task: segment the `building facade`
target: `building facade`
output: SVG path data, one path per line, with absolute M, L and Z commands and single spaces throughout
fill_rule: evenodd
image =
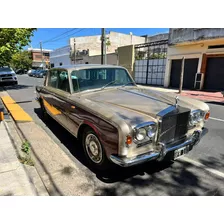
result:
M 51 68 L 54 67 L 56 67 L 64 65 L 71 65 L 70 52 L 70 46 L 68 45 L 63 47 L 53 50 L 55 51 L 50 52 L 50 64 Z
M 71 64 L 86 64 L 84 63 L 93 64 L 101 64 L 101 35 L 97 35 L 93 36 L 86 36 L 73 38 L 69 38 L 69 45 L 55 50 L 50 54 L 50 60 L 52 66 L 57 66 Z M 111 32 L 106 35 L 106 60 L 107 64 L 118 65 L 118 55 L 117 51 L 118 47 L 134 44 L 139 44 L 145 42 L 145 37 L 136 36 L 131 33 L 129 35 L 115 32 Z
M 39 68 L 49 68 L 50 66 L 50 53 L 52 50 L 43 49 L 41 53 L 41 50 L 40 49 L 30 48 L 28 48 L 28 51 L 31 52 L 32 62 L 32 68 L 36 69 Z
M 224 90 L 224 29 L 212 28 L 179 28 L 177 29 L 170 29 L 169 33 L 169 37 L 167 55 L 166 72 L 164 84 L 165 87 L 169 87 L 178 88 L 180 83 L 181 66 L 183 65 L 184 67 L 183 88 L 188 89 L 211 90 Z

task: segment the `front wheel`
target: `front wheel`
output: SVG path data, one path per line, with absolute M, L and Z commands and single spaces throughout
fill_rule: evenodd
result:
M 112 163 L 109 161 L 105 153 L 104 148 L 99 139 L 96 133 L 91 128 L 87 127 L 84 131 L 82 137 L 82 144 L 86 157 L 88 161 L 91 166 L 92 167 L 98 170 L 106 170 L 110 168 L 111 168 Z

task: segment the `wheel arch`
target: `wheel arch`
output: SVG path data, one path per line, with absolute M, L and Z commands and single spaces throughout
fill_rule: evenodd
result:
M 86 121 L 84 122 L 79 126 L 77 134 L 77 137 L 80 141 L 82 136 L 82 135 L 85 129 L 88 127 L 94 130 L 94 131 L 97 135 L 100 139 L 100 137 L 99 132 L 95 126 L 93 126 L 95 125 L 89 122 Z

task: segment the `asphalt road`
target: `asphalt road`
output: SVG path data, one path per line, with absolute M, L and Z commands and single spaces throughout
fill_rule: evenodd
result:
M 79 168 L 85 175 L 93 184 L 95 195 L 224 195 L 224 105 L 220 105 L 213 102 L 209 103 L 212 118 L 206 124 L 206 128 L 208 128 L 208 132 L 203 138 L 201 142 L 187 155 L 176 161 L 173 164 L 165 165 L 149 163 L 136 167 L 126 169 L 118 168 L 111 173 L 106 175 L 101 173 L 95 173 L 87 166 L 81 149 L 77 149 L 78 145 L 76 139 L 62 127 L 53 120 L 45 123 L 40 119 L 40 115 L 39 105 L 35 100 L 35 86 L 43 84 L 43 79 L 30 77 L 25 75 L 18 76 L 19 82 L 19 86 L 7 86 L 6 89 L 13 99 L 27 112 L 33 117 L 34 121 L 42 127 L 49 135 L 73 160 Z

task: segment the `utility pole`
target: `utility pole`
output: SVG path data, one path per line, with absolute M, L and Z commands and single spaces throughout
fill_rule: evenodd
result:
M 179 93 L 183 92 L 182 91 L 183 83 L 184 71 L 185 57 L 182 58 L 181 71 L 180 78 Z
M 41 52 L 42 64 L 44 70 L 44 68 L 43 55 L 42 42 L 40 42 L 40 48 Z
M 74 64 L 76 64 L 76 48 L 75 37 L 74 39 L 74 55 L 73 53 L 74 57 Z
M 101 31 L 101 64 L 106 64 L 106 43 L 105 32 L 105 28 L 102 28 Z

